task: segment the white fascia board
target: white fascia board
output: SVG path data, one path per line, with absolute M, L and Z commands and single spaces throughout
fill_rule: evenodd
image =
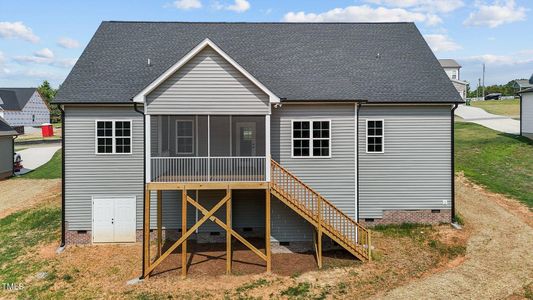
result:
M 206 47 L 208 46 L 215 50 L 220 55 L 247 78 L 251 81 L 264 92 L 269 95 L 269 99 L 270 103 L 279 103 L 280 99 L 260 82 L 235 61 L 214 43 L 209 39 L 207 38 L 195 47 L 175 64 L 168 69 L 148 86 L 135 96 L 133 97 L 133 101 L 139 103 L 144 103 L 146 96 L 178 70 Z

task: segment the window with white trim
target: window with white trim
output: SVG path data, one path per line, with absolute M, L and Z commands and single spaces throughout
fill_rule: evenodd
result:
M 193 120 L 176 120 L 176 153 L 180 155 L 187 154 L 194 154 L 194 143 L 193 124 Z
M 367 120 L 366 122 L 367 128 L 366 132 L 367 148 L 368 153 L 384 153 L 384 120 Z
M 293 132 L 292 137 L 293 137 L 292 150 L 293 157 L 330 157 L 330 121 L 293 121 L 292 128 Z
M 96 121 L 96 153 L 101 154 L 130 154 L 131 152 L 132 137 L 131 130 L 131 121 Z

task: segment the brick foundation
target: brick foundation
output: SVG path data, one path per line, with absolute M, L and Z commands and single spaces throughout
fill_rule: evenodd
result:
M 383 217 L 378 219 L 378 218 L 373 219 L 373 221 L 364 218 L 360 219 L 360 222 L 363 226 L 370 227 L 377 225 L 396 224 L 409 223 L 430 224 L 434 224 L 449 223 L 451 220 L 451 210 L 446 209 L 444 210 L 388 210 L 383 212 Z

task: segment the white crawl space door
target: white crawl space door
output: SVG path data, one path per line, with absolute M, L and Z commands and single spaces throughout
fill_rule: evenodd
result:
M 124 197 L 100 197 L 93 197 L 93 225 L 92 234 L 94 243 L 132 242 L 136 241 L 136 196 Z

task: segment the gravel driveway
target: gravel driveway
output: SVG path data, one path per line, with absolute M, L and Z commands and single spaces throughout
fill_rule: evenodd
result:
M 520 121 L 518 121 L 506 116 L 491 114 L 484 110 L 480 108 L 476 107 L 463 105 L 459 105 L 457 109 L 455 110 L 455 114 L 463 119 L 468 122 L 472 122 L 486 127 L 494 130 L 511 134 L 520 135 Z
M 523 292 L 524 287 L 533 281 L 533 226 L 533 213 L 526 208 L 501 196 L 486 192 L 481 189 L 470 184 L 457 184 L 458 194 L 465 195 L 457 199 L 457 207 L 474 231 L 467 246 L 467 252 L 465 262 L 456 267 L 430 276 L 393 290 L 384 295 L 384 299 L 448 299 L 452 298 L 469 299 L 500 299 L 505 298 L 515 293 Z

